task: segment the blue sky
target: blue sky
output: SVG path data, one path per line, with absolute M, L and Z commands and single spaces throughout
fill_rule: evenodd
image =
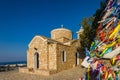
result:
M 63 24 L 65 28 L 67 28 L 73 31 L 73 38 L 76 38 L 76 31 L 78 31 L 80 27 L 81 26 L 77 26 L 84 17 L 88 17 L 95 13 L 96 9 L 98 9 L 100 6 L 100 1 L 102 0 L 0 0 L 0 62 L 5 61 L 24 60 L 26 59 L 26 53 L 27 47 L 32 38 L 36 35 L 42 35 L 47 37 L 50 38 L 50 31 L 56 28 L 60 28 L 61 24 Z

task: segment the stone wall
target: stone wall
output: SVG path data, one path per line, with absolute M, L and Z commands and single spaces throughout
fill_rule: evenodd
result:
M 64 37 L 70 40 L 72 39 L 72 32 L 70 30 L 63 28 L 57 28 L 59 29 L 55 29 L 51 31 L 51 39 L 57 40 Z
M 49 44 L 49 69 L 52 70 L 57 70 L 57 54 L 56 53 L 57 49 L 56 48 L 57 44 Z
M 57 47 L 57 71 L 60 72 L 60 71 L 69 69 L 75 67 L 76 63 L 75 65 L 75 59 L 76 59 L 75 55 L 77 51 L 76 52 L 76 47 L 74 46 L 70 46 L 60 45 L 60 43 Z M 62 51 L 65 51 L 66 53 L 66 62 L 63 62 L 62 59 Z
M 69 42 L 69 39 L 64 37 L 63 38 L 55 39 L 58 41 L 63 43 L 68 42 Z
M 40 69 L 34 70 L 36 69 L 31 70 L 28 68 L 19 68 L 19 72 L 23 73 L 27 73 L 32 74 L 41 75 L 48 76 L 56 73 L 56 71 L 55 70 L 49 71 L 51 70 L 38 70 Z
M 30 46 L 29 47 L 28 51 L 27 52 L 27 67 L 30 68 L 34 68 L 34 56 L 36 52 L 39 54 L 39 69 L 48 69 L 48 58 L 47 60 L 48 56 L 48 50 L 47 49 L 48 45 L 47 47 L 47 42 L 46 42 L 39 38 L 35 38 L 32 42 Z

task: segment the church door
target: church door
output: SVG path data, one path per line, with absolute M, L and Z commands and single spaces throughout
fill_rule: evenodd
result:
M 37 51 L 34 55 L 34 68 L 37 69 L 39 68 L 39 55 Z

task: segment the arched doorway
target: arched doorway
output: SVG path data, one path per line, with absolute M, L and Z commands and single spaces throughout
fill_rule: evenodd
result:
M 34 67 L 35 69 L 39 68 L 39 53 L 37 52 L 35 52 L 34 57 Z
M 75 55 L 75 64 L 76 66 L 79 65 L 79 55 L 78 51 Z

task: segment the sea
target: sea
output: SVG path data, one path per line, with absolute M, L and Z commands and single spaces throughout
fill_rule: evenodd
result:
M 18 64 L 27 64 L 27 61 L 13 61 L 11 62 L 0 62 L 0 65 L 5 65 Z

